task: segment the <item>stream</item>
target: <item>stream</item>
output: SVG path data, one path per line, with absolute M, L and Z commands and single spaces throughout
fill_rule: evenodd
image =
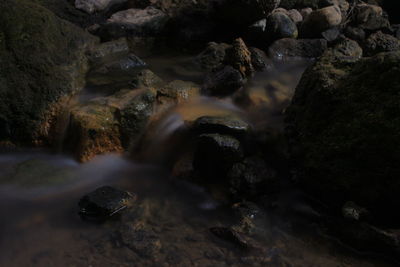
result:
M 281 131 L 283 127 L 283 109 L 288 104 L 301 75 L 308 63 L 300 62 L 275 64 L 274 68 L 258 73 L 248 84 L 246 88 L 251 104 L 244 104 L 229 98 L 221 99 L 203 96 L 176 106 L 167 112 L 147 134 L 150 141 L 146 146 L 145 153 L 138 159 L 118 154 L 101 155 L 84 164 L 79 163 L 67 154 L 35 149 L 2 152 L 0 158 L 0 266 L 226 266 L 392 266 L 381 259 L 349 250 L 333 240 L 324 238 L 311 226 L 302 229 L 296 226 L 299 218 L 290 214 L 291 207 L 302 204 L 297 192 L 287 192 L 284 211 L 277 215 L 266 211 L 256 214 L 255 238 L 258 248 L 249 251 L 241 249 L 229 242 L 220 239 L 210 233 L 209 228 L 233 225 L 236 219 L 234 212 L 225 202 L 217 200 L 212 193 L 197 185 L 171 177 L 171 170 L 164 164 L 181 143 L 169 143 L 169 136 L 185 122 L 206 115 L 237 114 L 256 128 L 271 127 Z M 82 196 L 105 184 L 135 193 L 138 197 L 137 206 L 118 219 L 101 224 L 96 224 L 81 220 L 77 203 Z M 177 79 L 201 83 L 201 73 L 185 67 L 186 57 L 157 56 L 143 58 L 149 68 L 166 81 Z M 142 229 L 144 236 L 139 246 L 128 246 L 126 240 L 130 233 L 124 227 L 132 223 Z M 80 95 L 80 101 L 87 101 L 93 98 L 108 94 L 108 92 L 96 92 L 90 87 Z

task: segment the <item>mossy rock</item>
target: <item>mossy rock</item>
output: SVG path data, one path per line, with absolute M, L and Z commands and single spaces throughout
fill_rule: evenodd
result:
M 382 53 L 370 58 L 364 58 L 358 61 L 337 57 L 330 49 L 319 61 L 305 72 L 298 86 L 292 103 L 287 112 L 288 133 L 291 143 L 291 154 L 299 173 L 300 182 L 308 192 L 337 207 L 350 200 L 368 208 L 382 220 L 395 221 L 393 217 L 399 217 L 393 211 L 400 207 L 400 105 L 400 52 Z
M 49 10 L 28 0 L 2 0 L 0 6 L 0 140 L 9 140 L 15 143 L 29 144 L 46 142 L 50 131 L 49 121 L 53 119 L 58 107 L 59 103 L 72 95 L 82 86 L 86 67 L 86 60 L 84 54 L 87 44 L 96 42 L 94 38 L 79 28 L 58 18 Z

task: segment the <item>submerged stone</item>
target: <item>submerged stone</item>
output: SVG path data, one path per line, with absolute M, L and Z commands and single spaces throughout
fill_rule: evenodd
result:
M 80 208 L 79 214 L 82 219 L 97 221 L 104 221 L 132 206 L 136 199 L 136 196 L 131 193 L 124 191 L 109 186 L 105 186 L 97 189 L 81 198 L 78 204 Z

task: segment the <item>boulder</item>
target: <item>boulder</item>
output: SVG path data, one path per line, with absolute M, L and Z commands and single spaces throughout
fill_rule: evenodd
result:
M 66 21 L 60 19 L 47 9 L 30 1 L 20 0 L 3 0 L 0 4 L 0 141 L 10 141 L 18 144 L 31 145 L 42 145 L 52 143 L 54 137 L 60 134 L 55 126 L 63 108 L 72 96 L 84 86 L 84 79 L 88 66 L 85 54 L 89 47 L 95 44 L 97 40 L 79 28 Z
M 302 59 L 312 58 L 316 58 L 323 54 L 323 53 L 327 48 L 327 41 L 323 39 L 298 39 L 286 38 L 275 41 L 269 48 L 268 53 L 270 58 L 277 60 Z
M 101 12 L 105 11 L 114 5 L 122 4 L 127 2 L 129 0 L 75 0 L 75 6 L 76 8 L 84 11 L 90 14 L 92 14 L 96 12 Z
M 342 16 L 339 7 L 335 6 L 331 6 L 323 8 L 314 11 L 310 15 L 306 17 L 300 29 L 300 33 L 302 37 L 318 37 L 320 33 L 331 28 L 339 25 L 342 21 Z
M 165 29 L 166 24 L 168 20 L 168 16 L 162 11 L 153 7 L 149 7 L 145 9 L 131 9 L 120 11 L 114 14 L 103 24 L 101 26 L 97 32 L 97 34 L 106 40 L 119 38 L 121 37 L 128 36 L 151 37 L 155 37 L 163 33 Z
M 265 30 L 269 40 L 275 40 L 283 38 L 297 38 L 298 32 L 296 24 L 288 15 L 282 12 L 275 12 L 273 13 L 267 17 L 266 25 L 266 29 Z
M 72 152 L 79 161 L 84 162 L 88 161 L 97 155 L 112 152 L 120 153 L 128 149 L 138 141 L 147 125 L 148 120 L 153 111 L 153 104 L 155 101 L 155 91 L 148 89 L 138 89 L 134 90 L 123 90 L 113 96 L 96 98 L 86 103 L 80 104 L 72 108 L 64 147 Z
M 381 7 L 374 5 L 364 4 L 360 4 L 356 6 L 355 13 L 355 19 L 354 19 L 357 26 L 365 30 L 376 31 L 382 29 L 389 28 L 390 24 L 388 20 L 383 16 L 383 11 Z
M 237 70 L 231 66 L 227 65 L 228 66 L 222 66 L 214 70 L 206 75 L 202 88 L 204 93 L 216 96 L 226 96 L 232 94 L 244 86 L 244 80 L 241 73 Z
M 368 37 L 363 45 L 365 52 L 366 56 L 371 56 L 381 52 L 386 52 L 398 50 L 400 49 L 400 40 L 391 35 L 383 33 L 380 31 L 372 34 Z
M 250 130 L 250 125 L 246 122 L 239 118 L 231 116 L 204 116 L 197 119 L 193 124 L 192 128 L 195 134 L 199 135 L 200 134 L 211 134 L 215 133 L 229 135 L 233 136 L 239 139 L 244 139 Z
M 397 175 L 400 171 L 397 163 L 400 159 L 400 128 L 399 106 L 400 75 L 399 68 L 400 52 L 381 53 L 369 58 L 351 57 L 351 53 L 334 52 L 330 49 L 311 67 L 305 72 L 297 88 L 292 104 L 287 110 L 287 132 L 290 140 L 292 160 L 296 163 L 297 173 L 300 182 L 308 193 L 314 195 L 338 209 L 350 199 L 369 210 L 377 221 L 393 224 L 400 221 L 399 214 L 392 212 L 400 207 L 398 195 L 400 188 L 400 182 Z
M 226 50 L 225 58 L 224 59 L 224 63 L 231 66 L 237 70 L 241 73 L 243 77 L 250 76 L 254 73 L 254 69 L 252 65 L 251 54 L 251 53 L 244 42 L 241 38 L 240 38 L 233 40 L 232 46 Z
M 206 48 L 200 54 L 196 56 L 195 61 L 200 67 L 201 69 L 205 70 L 210 71 L 218 66 L 222 63 L 225 58 L 226 50 L 227 49 L 231 47 L 230 45 L 223 43 L 219 43 L 211 42 L 209 43 L 208 43 Z

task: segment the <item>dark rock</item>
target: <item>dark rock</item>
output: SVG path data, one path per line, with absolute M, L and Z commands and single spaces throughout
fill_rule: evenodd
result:
M 207 179 L 223 179 L 226 174 L 233 164 L 240 161 L 243 157 L 243 149 L 241 143 L 235 138 L 230 136 L 217 134 L 203 134 L 198 137 L 196 152 L 195 152 L 193 165 L 196 171 L 198 171 L 204 175 L 208 176 Z
M 287 11 L 287 14 L 292 21 L 296 24 L 300 24 L 303 20 L 303 17 L 301 13 L 296 9 L 291 9 Z
M 224 227 L 213 227 L 209 229 L 211 233 L 220 238 L 224 240 L 232 243 L 243 249 L 247 249 L 251 248 L 251 245 L 248 238 L 243 234 L 236 231 L 230 228 Z
M 121 11 L 114 14 L 100 27 L 96 34 L 100 36 L 105 40 L 114 39 L 126 36 L 154 37 L 162 34 L 165 29 L 166 24 L 168 20 L 168 16 L 160 10 L 156 9 L 152 7 L 149 7 L 145 9 L 130 9 Z
M 398 50 L 400 49 L 400 40 L 396 38 L 391 35 L 386 34 L 379 31 L 379 32 L 371 34 L 367 39 L 364 44 L 364 48 L 366 56 L 371 56 L 381 52 L 386 52 Z
M 300 36 L 304 38 L 317 37 L 324 31 L 329 29 L 333 27 L 339 26 L 342 21 L 342 17 L 340 9 L 336 6 L 331 6 L 315 10 L 308 16 L 304 20 L 300 29 Z
M 210 42 L 209 44 L 208 42 L 206 49 L 199 54 L 195 59 L 195 62 L 199 64 L 202 69 L 210 71 L 218 66 L 222 63 L 225 58 L 226 50 L 227 49 L 231 47 L 230 45 L 224 43 L 220 43 Z
M 344 32 L 345 36 L 349 38 L 358 42 L 362 42 L 365 40 L 366 36 L 366 34 L 364 30 L 360 28 L 348 26 L 345 30 Z
M 0 128 L 0 141 L 8 141 L 28 145 L 42 145 L 54 142 L 54 136 L 59 135 L 55 126 L 58 118 L 67 102 L 73 94 L 80 90 L 84 84 L 84 79 L 88 66 L 85 54 L 89 47 L 96 43 L 96 39 L 92 37 L 81 29 L 66 21 L 60 19 L 47 9 L 37 4 L 24 0 L 19 1 L 5 0 L 0 2 Z
M 300 10 L 300 12 L 303 18 L 303 21 L 314 11 L 310 8 L 304 8 Z
M 205 80 L 203 86 L 203 91 L 208 94 L 216 96 L 226 96 L 231 94 L 243 87 L 244 83 L 244 80 L 240 72 L 231 66 L 224 66 L 214 70 L 210 73 L 206 75 Z
M 296 24 L 291 20 L 289 16 L 284 13 L 280 12 L 275 12 L 273 13 L 267 17 L 266 25 L 266 29 L 265 30 L 269 40 L 275 40 L 285 38 L 297 38 L 298 34 L 298 32 Z
M 132 206 L 135 200 L 136 200 L 136 196 L 128 192 L 119 190 L 109 186 L 105 186 L 97 189 L 81 198 L 79 202 L 80 211 L 79 212 L 80 216 L 84 219 L 92 220 L 97 221 L 103 221 L 108 219 L 126 209 Z
M 231 47 L 226 50 L 226 54 L 225 56 L 224 63 L 229 65 L 233 67 L 241 73 L 243 77 L 250 76 L 254 73 L 254 69 L 252 65 L 251 54 L 249 50 L 244 42 L 241 38 L 237 38 L 239 39 L 234 40 Z
M 278 182 L 277 175 L 276 171 L 271 168 L 263 159 L 256 157 L 246 158 L 241 162 L 234 165 L 228 174 L 230 181 L 231 186 L 230 190 L 233 195 L 237 197 L 253 198 L 265 194 L 275 192 L 278 190 Z
M 275 41 L 269 48 L 268 53 L 271 58 L 277 60 L 299 59 L 312 58 L 316 58 L 323 54 L 323 53 L 327 48 L 327 41 L 323 39 L 298 39 L 286 38 L 279 40 Z
M 319 4 L 319 8 L 322 8 L 330 6 L 335 6 L 339 7 L 340 10 L 343 17 L 345 17 L 350 7 L 350 4 L 345 0 L 320 0 L 318 4 Z
M 342 214 L 344 217 L 344 218 L 357 221 L 359 220 L 367 214 L 368 212 L 366 209 L 359 206 L 353 202 L 346 202 L 342 209 Z
M 135 73 L 137 74 L 131 79 L 130 84 L 136 88 L 140 88 L 147 87 L 152 88 L 152 87 L 156 88 L 160 87 L 164 83 L 163 80 L 154 73 L 151 71 L 147 69 Z
M 175 80 L 162 87 L 158 89 L 157 94 L 157 99 L 159 103 L 166 104 L 169 102 L 173 102 L 175 104 L 185 102 L 191 99 L 200 95 L 200 87 L 195 83 L 178 80 Z
M 193 124 L 193 130 L 198 134 L 210 134 L 214 133 L 230 135 L 234 136 L 242 140 L 250 130 L 250 125 L 244 121 L 239 118 L 234 117 L 230 116 L 217 117 L 213 116 L 204 116 L 197 119 Z
M 321 35 L 323 38 L 329 42 L 333 42 L 333 41 L 337 40 L 340 35 L 341 34 L 339 29 L 336 27 L 329 29 L 321 33 Z
M 249 49 L 251 53 L 251 62 L 253 66 L 256 71 L 262 71 L 267 70 L 272 68 L 272 63 L 267 57 L 264 51 L 254 47 L 250 47 Z
M 97 65 L 106 62 L 112 61 L 113 58 L 118 57 L 121 55 L 125 55 L 129 54 L 129 46 L 127 41 L 126 38 L 122 38 L 117 40 L 102 43 L 92 49 L 92 50 L 88 51 L 87 56 L 91 64 L 95 64 Z
M 344 202 L 350 199 L 369 210 L 376 220 L 393 224 L 400 221 L 398 214 L 394 213 L 400 206 L 398 195 L 400 184 L 398 177 L 400 154 L 399 104 L 400 76 L 399 70 L 400 52 L 381 53 L 369 58 L 347 60 L 350 58 L 333 56 L 332 50 L 328 50 L 317 63 L 305 72 L 297 88 L 292 104 L 287 110 L 287 133 L 290 138 L 292 159 L 296 162 L 298 177 L 306 191 L 339 209 Z
M 75 0 L 75 6 L 76 8 L 84 11 L 90 14 L 92 14 L 96 12 L 102 12 L 108 9 L 114 5 L 122 4 L 127 2 L 129 0 Z
M 358 61 L 363 55 L 363 51 L 362 49 L 357 42 L 349 39 L 343 39 L 335 45 L 333 49 L 332 49 L 326 54 L 330 54 L 329 55 L 333 61 L 352 62 Z
M 375 31 L 380 30 L 385 28 L 389 28 L 390 24 L 388 20 L 384 17 L 383 16 L 383 11 L 381 7 L 373 5 L 365 4 L 360 4 L 356 6 L 356 12 L 355 19 L 357 26 L 365 30 Z

